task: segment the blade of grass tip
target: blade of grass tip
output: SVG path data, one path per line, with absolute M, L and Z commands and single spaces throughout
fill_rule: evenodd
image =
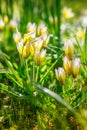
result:
M 41 79 L 40 82 L 41 83 L 45 77 L 46 77 L 49 72 L 55 65 L 62 56 L 62 54 L 51 66 Z
M 44 87 L 39 84 L 35 83 L 36 88 L 37 87 L 45 93 L 46 93 L 55 99 L 63 105 L 69 109 L 67 110 L 69 110 L 75 115 L 78 113 L 69 105 L 57 94 L 54 92 Z
M 84 46 L 84 50 L 85 58 L 87 61 L 87 26 L 86 29 L 85 35 Z

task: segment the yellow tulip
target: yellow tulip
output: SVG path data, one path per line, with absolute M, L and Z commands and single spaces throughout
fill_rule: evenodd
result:
M 5 23 L 4 22 L 1 18 L 0 21 L 0 30 L 1 32 L 4 28 Z
M 66 72 L 66 73 L 70 74 L 71 72 L 71 68 L 72 70 L 71 65 L 71 61 L 65 56 L 63 60 L 63 65 Z
M 7 14 L 6 16 L 5 14 L 4 19 L 5 24 L 7 24 L 9 20 Z
M 39 65 L 44 61 L 46 54 L 46 49 L 45 51 L 44 49 L 40 51 L 36 50 L 34 55 L 34 59 L 36 64 Z
M 66 77 L 65 70 L 61 67 L 57 68 L 59 69 L 55 69 L 55 72 L 57 80 L 59 80 L 59 83 L 60 81 L 63 85 L 65 83 Z
M 24 45 L 22 55 L 25 59 L 26 58 L 29 56 L 29 48 L 30 50 L 29 45 L 25 44 L 27 45 Z
M 74 15 L 74 14 L 71 9 L 71 8 L 64 7 L 62 11 L 62 14 L 65 19 L 68 19 L 73 17 Z
M 33 23 L 29 22 L 27 25 L 27 31 L 28 33 L 33 32 L 37 31 L 36 30 L 36 26 L 35 23 Z
M 17 25 L 17 22 L 13 19 L 11 19 L 9 23 L 9 29 L 12 29 L 10 30 L 16 29 Z
M 37 31 L 37 35 L 40 36 L 46 33 L 47 31 L 47 27 L 42 23 L 38 26 Z
M 23 50 L 23 41 L 21 40 L 22 41 L 18 42 L 17 47 L 18 51 L 22 56 Z
M 43 44 L 43 40 L 40 38 L 36 38 L 33 42 L 32 40 L 32 44 L 34 48 L 34 50 L 36 50 L 40 51 L 42 48 Z
M 43 34 L 41 37 L 41 38 L 43 41 L 43 47 L 46 47 L 48 45 L 50 38 L 51 37 L 46 35 L 48 34 Z
M 32 32 L 24 34 L 23 40 L 24 38 L 24 42 L 26 45 L 26 42 L 29 42 L 33 41 L 36 35 L 36 34 L 35 30 L 34 32 Z
M 64 44 L 64 48 L 65 54 L 69 59 L 72 59 L 74 55 L 74 46 L 73 41 L 69 40 Z
M 81 59 L 77 58 L 76 59 L 72 61 L 72 74 L 75 78 L 77 76 L 80 70 L 80 60 Z
M 14 42 L 17 44 L 21 39 L 21 35 L 18 31 L 17 33 L 14 33 L 13 36 Z

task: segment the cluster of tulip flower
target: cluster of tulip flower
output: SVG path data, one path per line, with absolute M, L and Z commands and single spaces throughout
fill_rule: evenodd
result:
M 29 58 L 27 57 L 31 54 L 34 58 L 35 63 L 38 65 L 40 65 L 43 61 L 46 55 L 46 50 L 44 49 L 48 44 L 50 38 L 51 37 L 47 35 L 47 27 L 43 24 L 45 23 L 42 23 L 37 27 L 35 23 L 33 23 L 29 22 L 27 25 L 27 33 L 22 36 L 21 37 L 21 32 L 20 34 L 17 29 L 17 32 L 13 34 L 13 37 L 16 44 L 17 48 L 19 52 L 19 54 L 20 54 L 25 58 Z
M 68 40 L 64 45 L 65 58 L 64 56 L 63 61 L 63 67 L 64 68 L 60 67 L 57 69 L 55 69 L 56 76 L 57 80 L 59 80 L 63 85 L 65 83 L 66 77 L 66 72 L 68 74 L 72 74 L 74 78 L 75 77 L 78 75 L 80 68 L 80 59 L 79 58 L 75 58 L 74 55 L 74 45 L 72 41 L 70 40 Z

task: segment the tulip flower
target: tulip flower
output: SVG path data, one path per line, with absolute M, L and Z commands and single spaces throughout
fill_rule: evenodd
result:
M 47 27 L 42 23 L 38 26 L 37 31 L 37 35 L 40 36 L 46 33 L 47 31 Z
M 4 19 L 5 24 L 7 24 L 9 20 L 7 14 L 6 16 L 5 14 Z
M 63 65 L 66 72 L 66 73 L 70 74 L 71 72 L 71 61 L 65 56 L 63 60 Z
M 34 55 L 34 59 L 36 64 L 39 65 L 43 62 L 46 55 L 46 50 L 42 49 L 41 51 L 36 50 Z
M 1 32 L 4 28 L 5 23 L 4 22 L 1 18 L 0 21 L 0 30 Z
M 69 40 L 64 44 L 64 48 L 65 54 L 66 55 L 68 59 L 72 59 L 74 55 L 74 45 L 72 41 L 70 40 Z
M 18 31 L 17 33 L 14 33 L 13 36 L 14 42 L 17 44 L 21 39 L 21 35 Z
M 33 23 L 29 22 L 27 25 L 27 31 L 28 33 L 36 31 L 36 27 L 35 23 Z
M 76 59 L 72 61 L 72 74 L 75 78 L 77 76 L 80 70 L 80 60 L 81 59 L 77 58 Z
M 59 67 L 58 69 L 55 69 L 55 72 L 57 80 L 60 80 L 58 81 L 62 83 L 63 84 L 64 84 L 66 79 L 65 70 L 63 68 Z
M 46 35 L 48 34 L 43 34 L 41 37 L 41 38 L 43 41 L 43 47 L 46 47 L 48 45 L 50 38 L 51 37 Z

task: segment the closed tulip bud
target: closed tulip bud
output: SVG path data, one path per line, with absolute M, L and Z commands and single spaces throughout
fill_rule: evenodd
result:
M 66 73 L 70 74 L 71 72 L 71 68 L 72 70 L 71 65 L 71 61 L 65 56 L 63 60 L 63 65 L 66 72 Z
M 13 30 L 14 29 L 17 27 L 17 22 L 13 19 L 11 19 L 9 23 L 9 29 Z
M 77 58 L 76 59 L 72 61 L 72 74 L 75 78 L 77 76 L 80 70 L 80 60 L 81 59 Z
M 41 37 L 41 38 L 43 41 L 43 46 L 46 47 L 48 45 L 50 38 L 51 37 L 46 35 L 48 34 L 43 34 Z
M 29 49 L 30 49 L 28 44 L 26 44 L 25 46 L 24 44 L 22 55 L 25 59 L 26 58 L 29 56 Z
M 1 32 L 4 28 L 5 23 L 4 22 L 1 18 L 0 21 L 0 30 Z
M 29 22 L 27 25 L 27 31 L 28 33 L 36 31 L 36 27 L 35 23 L 33 23 Z
M 29 49 L 30 48 L 29 52 L 30 52 L 33 57 L 35 50 L 32 43 L 30 43 Z
M 35 50 L 36 50 L 40 51 L 42 48 L 43 44 L 43 40 L 41 38 L 37 38 L 33 41 L 32 42 L 34 49 Z
M 17 44 L 21 39 L 21 35 L 18 31 L 18 33 L 14 33 L 13 36 L 14 42 Z
M 34 40 L 35 36 L 36 36 L 36 32 L 34 32 L 36 31 L 24 34 L 24 39 L 23 37 L 24 41 L 25 45 L 26 43 L 27 42 L 32 42 L 30 41 Z
M 23 41 L 21 40 L 22 41 L 18 42 L 17 47 L 18 51 L 22 56 L 23 50 Z
M 85 34 L 83 30 L 79 29 L 77 33 L 77 37 L 83 40 L 84 40 L 85 36 Z
M 68 19 L 73 17 L 74 15 L 74 14 L 71 9 L 71 8 L 64 7 L 62 11 L 62 14 L 65 19 Z
M 70 59 L 72 59 L 74 55 L 74 45 L 72 41 L 70 40 L 69 40 L 65 43 L 64 47 L 65 55 Z
M 46 33 L 47 31 L 47 27 L 42 23 L 38 26 L 37 31 L 37 35 L 40 36 Z
M 34 55 L 34 59 L 36 64 L 39 65 L 44 61 L 46 54 L 46 49 L 45 51 L 44 49 L 40 51 L 36 50 Z
M 55 69 L 55 72 L 57 80 L 58 80 L 63 84 L 64 84 L 66 79 L 65 70 L 63 68 L 59 67 L 58 69 Z
M 7 14 L 6 16 L 5 14 L 4 19 L 5 24 L 7 24 L 9 20 Z

